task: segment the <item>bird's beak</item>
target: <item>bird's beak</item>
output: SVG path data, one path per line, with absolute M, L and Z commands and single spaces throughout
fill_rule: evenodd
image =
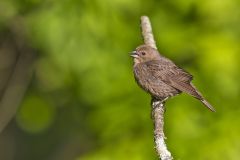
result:
M 135 58 L 139 57 L 139 56 L 136 51 L 132 51 L 130 56 Z

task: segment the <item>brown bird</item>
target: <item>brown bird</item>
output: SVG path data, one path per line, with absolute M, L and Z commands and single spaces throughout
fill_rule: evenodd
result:
M 153 99 L 159 100 L 163 102 L 170 97 L 180 94 L 182 91 L 190 95 L 199 100 L 209 109 L 215 113 L 215 110 L 205 99 L 201 94 L 195 87 L 191 82 L 193 80 L 193 76 L 179 67 L 175 65 L 172 61 L 167 58 L 163 57 L 157 50 L 147 45 L 141 45 L 134 50 L 131 55 L 134 59 L 134 76 L 136 81 L 140 87 L 151 95 Z

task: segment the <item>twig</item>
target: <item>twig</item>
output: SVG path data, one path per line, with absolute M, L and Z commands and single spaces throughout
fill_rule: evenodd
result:
M 173 158 L 168 150 L 164 140 L 165 138 L 163 128 L 164 130 L 164 111 L 165 113 L 164 101 L 160 101 L 158 100 L 152 99 L 152 116 L 154 124 L 154 134 L 155 148 L 158 155 L 161 160 L 172 160 Z M 152 30 L 151 24 L 149 18 L 146 16 L 142 16 L 141 19 L 141 26 L 142 34 L 144 41 L 144 43 L 152 47 L 157 49 Z
M 145 44 L 151 46 L 153 48 L 157 49 L 156 43 L 154 39 L 154 36 L 153 36 L 151 24 L 149 18 L 146 16 L 142 16 L 141 19 L 141 27 L 143 39 Z
M 167 138 L 164 135 L 164 130 L 163 132 L 164 126 L 164 113 L 165 111 L 164 102 L 157 100 L 152 100 L 152 114 L 154 122 L 154 134 L 155 148 L 158 154 L 161 159 L 162 160 L 172 160 L 173 158 L 168 150 L 164 140 L 165 139 Z

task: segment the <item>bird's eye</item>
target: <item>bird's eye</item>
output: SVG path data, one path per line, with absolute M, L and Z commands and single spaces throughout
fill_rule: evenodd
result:
M 141 52 L 142 55 L 144 56 L 146 53 L 145 52 Z

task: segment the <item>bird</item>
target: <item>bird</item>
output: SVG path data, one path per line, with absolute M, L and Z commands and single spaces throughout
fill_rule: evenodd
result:
M 193 77 L 190 73 L 179 67 L 173 62 L 169 59 L 160 54 L 157 49 L 145 44 L 138 46 L 135 50 L 130 53 L 133 58 L 133 67 L 134 77 L 138 85 L 144 90 L 152 96 L 152 99 L 164 102 L 169 98 L 177 95 L 183 92 L 188 94 L 200 101 L 209 109 L 213 112 L 215 112 L 215 110 L 212 106 L 202 95 L 192 83 Z

